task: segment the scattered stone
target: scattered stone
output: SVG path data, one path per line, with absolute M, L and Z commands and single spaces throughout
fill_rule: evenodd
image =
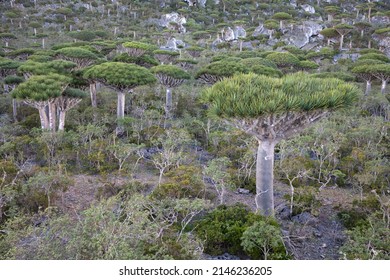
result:
M 169 39 L 168 40 L 165 46 L 166 49 L 176 50 L 178 49 L 177 46 L 177 40 L 173 37 Z
M 313 233 L 314 236 L 318 238 L 321 238 L 323 235 L 320 231 L 316 230 L 314 230 Z
M 235 35 L 233 29 L 230 27 L 226 27 L 228 28 L 224 29 L 224 33 L 223 40 L 226 41 L 231 41 L 235 40 Z
M 303 10 L 311 14 L 314 14 L 316 12 L 314 7 L 310 5 L 306 4 L 300 6 L 304 9 Z
M 163 15 L 159 21 L 159 25 L 162 27 L 165 27 L 169 29 L 178 31 L 180 33 L 184 33 L 186 32 L 186 28 L 184 26 L 187 22 L 186 18 L 183 16 L 179 15 L 179 14 L 174 12 L 174 13 L 167 14 Z
M 208 260 L 240 260 L 240 258 L 236 256 L 232 255 L 228 253 L 224 253 L 224 254 L 216 256 L 212 256 L 210 255 L 204 254 L 204 258 Z
M 307 212 L 303 212 L 303 213 L 297 215 L 293 217 L 292 216 L 292 220 L 301 224 L 314 225 L 317 223 L 318 223 L 318 219 L 316 218 L 311 214 Z
M 248 194 L 251 192 L 249 190 L 242 188 L 238 188 L 237 191 L 238 194 Z

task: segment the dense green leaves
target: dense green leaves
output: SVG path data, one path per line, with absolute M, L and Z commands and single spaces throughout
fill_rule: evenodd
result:
M 71 82 L 71 79 L 65 76 L 60 75 L 56 74 L 50 74 L 48 75 L 43 75 L 33 76 L 29 79 L 18 86 L 13 92 L 13 97 L 20 99 L 27 99 L 37 101 L 43 101 L 60 96 L 66 88 L 67 84 Z
M 289 75 L 279 79 L 251 74 L 243 74 L 221 81 L 205 91 L 203 97 L 204 101 L 210 104 L 210 112 L 221 117 L 232 117 L 255 118 L 267 114 L 277 114 L 290 111 L 308 111 L 320 109 L 334 109 L 350 105 L 356 99 L 358 91 L 356 87 L 337 79 L 325 79 L 312 78 L 300 73 Z
M 173 65 L 158 65 L 160 66 L 156 66 L 150 69 L 152 73 L 159 74 L 161 74 L 165 76 L 168 76 L 175 79 L 186 79 L 184 80 L 190 79 L 191 76 L 185 71 L 178 67 Z
M 120 62 L 109 62 L 96 65 L 88 69 L 84 74 L 84 78 L 97 80 L 109 86 L 111 86 L 121 90 L 134 88 L 138 86 L 143 85 L 154 83 L 156 81 L 155 77 L 151 74 L 149 70 L 143 67 L 132 64 L 128 64 Z

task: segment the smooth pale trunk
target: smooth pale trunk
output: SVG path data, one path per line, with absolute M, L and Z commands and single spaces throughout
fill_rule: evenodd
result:
M 35 37 L 37 34 L 37 30 L 38 29 L 34 28 L 34 33 Z
M 41 128 L 44 129 L 48 129 L 49 127 L 48 122 L 49 124 L 46 112 L 46 107 L 42 107 L 38 109 L 40 117 L 41 124 Z
M 170 118 L 171 117 L 172 101 L 172 92 L 170 88 L 167 88 L 166 91 L 166 109 L 165 107 L 166 113 L 166 118 Z
M 371 89 L 371 81 L 367 81 L 366 84 L 365 96 L 366 95 L 368 95 L 370 93 Z
M 275 143 L 271 141 L 259 141 L 257 156 L 256 175 L 256 197 L 255 199 L 257 208 L 260 214 L 266 216 L 274 216 L 274 206 L 273 183 L 274 154 Z
M 339 47 L 340 51 L 341 51 L 343 47 L 344 35 L 341 35 L 340 38 L 340 49 Z
M 96 87 L 96 83 L 91 83 L 90 85 L 90 89 L 91 103 L 92 107 L 97 108 L 97 104 L 96 89 L 97 91 Z
M 66 115 L 66 111 L 62 111 L 62 109 L 59 113 L 59 122 L 58 129 L 59 131 L 63 131 L 64 130 L 65 120 Z
M 18 100 L 14 99 L 12 101 L 13 114 L 13 118 L 16 123 L 17 121 L 17 101 Z
M 118 93 L 117 108 L 117 120 L 120 120 L 124 118 L 125 99 L 125 94 L 124 92 L 120 92 Z M 119 124 L 118 125 L 116 130 L 116 134 L 118 135 L 123 133 L 123 126 Z
M 386 87 L 387 81 L 385 80 L 382 81 L 381 89 L 381 93 L 384 94 L 385 94 Z
M 46 48 L 45 47 L 45 38 L 42 38 L 42 49 Z

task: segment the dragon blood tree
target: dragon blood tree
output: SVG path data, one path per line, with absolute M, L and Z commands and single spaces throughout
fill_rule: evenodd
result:
M 314 122 L 327 116 L 331 111 L 348 106 L 356 99 L 359 90 L 354 86 L 337 79 L 325 79 L 313 78 L 300 73 L 285 76 L 281 78 L 275 78 L 251 74 L 240 74 L 223 80 L 204 91 L 202 99 L 209 104 L 209 113 L 223 119 L 228 123 L 254 136 L 258 142 L 256 173 L 256 203 L 258 211 L 264 216 L 274 216 L 273 176 L 274 162 L 274 147 L 281 140 L 296 134 Z

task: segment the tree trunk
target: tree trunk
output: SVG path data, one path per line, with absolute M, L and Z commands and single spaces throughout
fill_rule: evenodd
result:
M 49 116 L 49 129 L 54 132 L 56 131 L 56 106 L 54 102 L 49 102 L 48 108 Z
M 124 118 L 125 99 L 125 93 L 123 92 L 118 92 L 117 109 L 117 120 L 120 120 Z M 116 134 L 119 135 L 123 133 L 123 125 L 118 123 L 116 131 Z
M 340 49 L 339 47 L 340 51 L 341 51 L 343 47 L 344 35 L 340 35 Z
M 42 49 L 46 48 L 45 47 L 45 38 L 42 38 Z
M 382 94 L 385 94 L 387 81 L 386 80 L 382 80 L 381 91 Z
M 17 100 L 15 98 L 12 100 L 13 116 L 14 122 L 17 122 Z
M 369 40 L 368 43 L 368 49 L 371 49 L 371 40 Z
M 38 35 L 37 34 L 37 30 L 38 29 L 34 28 L 34 36 Z
M 47 129 L 49 128 L 49 124 L 46 112 L 46 106 L 38 108 L 39 114 L 40 115 L 41 127 L 43 129 Z
M 368 95 L 370 93 L 371 89 L 371 81 L 366 81 L 366 86 L 365 95 Z
M 273 184 L 274 153 L 275 142 L 271 141 L 263 140 L 265 141 L 259 141 L 257 156 L 256 175 L 256 205 L 261 215 L 268 216 L 274 216 L 274 207 Z
M 172 102 L 172 93 L 170 88 L 167 88 L 166 91 L 166 109 L 165 107 L 166 114 L 166 118 L 169 119 L 171 118 Z
M 90 92 L 91 100 L 91 104 L 93 108 L 97 108 L 97 104 L 96 87 L 96 83 L 91 83 L 90 86 Z
M 64 131 L 65 120 L 66 112 L 67 111 L 60 110 L 59 115 L 59 120 L 58 131 Z

